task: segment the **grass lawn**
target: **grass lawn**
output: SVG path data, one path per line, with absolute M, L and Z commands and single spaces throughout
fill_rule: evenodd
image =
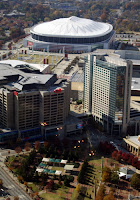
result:
M 14 161 L 16 157 L 17 156 L 10 156 L 8 159 L 9 164 L 10 163 Z
M 76 188 L 74 191 L 72 195 L 71 200 L 77 200 L 75 199 L 82 200 L 89 200 L 94 198 L 94 193 L 91 191 L 94 189 L 90 188 L 84 188 L 82 186 L 81 191 L 82 192 L 83 191 L 84 193 L 84 195 L 80 194 L 76 191 Z M 91 197 L 90 199 L 90 195 L 91 193 Z M 84 189 L 84 192 L 83 190 Z
M 58 170 L 63 172 L 64 168 L 62 167 L 52 167 L 51 170 Z
M 40 194 L 42 195 L 38 195 L 41 197 L 45 200 L 55 200 L 53 199 L 57 200 L 61 200 L 66 198 L 64 197 L 58 196 L 57 194 L 45 193 Z
M 84 200 L 89 200 L 90 199 L 89 195 L 91 195 L 91 199 L 95 198 L 94 197 L 94 188 L 87 188 L 87 192 L 88 196 L 85 197 Z
M 35 192 L 39 192 L 39 190 L 37 185 L 33 183 L 28 183 L 28 187 L 32 187 L 32 190 Z
M 64 186 L 60 187 L 62 188 L 58 188 L 56 191 L 52 191 L 54 192 L 54 194 L 45 192 L 45 193 L 40 194 L 39 196 L 43 198 L 45 200 L 55 200 L 53 199 L 57 200 L 61 200 L 65 199 L 69 190 L 69 188 Z
M 90 157 L 88 158 L 89 162 L 89 166 L 86 173 L 86 177 L 85 184 L 88 186 L 83 188 L 81 188 L 81 193 L 83 190 L 83 195 L 78 194 L 78 193 L 75 189 L 72 195 L 72 196 L 71 200 L 77 200 L 75 199 L 86 200 L 92 199 L 94 198 L 94 194 L 95 180 L 96 182 L 96 188 L 97 190 L 101 177 L 101 170 L 102 172 L 101 165 L 102 161 L 101 156 L 97 155 L 96 156 Z M 103 161 L 104 163 L 104 158 Z
M 78 193 L 76 190 L 76 188 L 73 192 L 71 199 L 72 200 L 76 200 L 79 194 Z

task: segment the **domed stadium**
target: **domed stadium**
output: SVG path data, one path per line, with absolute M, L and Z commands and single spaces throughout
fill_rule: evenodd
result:
M 93 49 L 98 48 L 104 48 L 108 49 L 112 45 L 114 38 L 115 33 L 114 33 L 112 25 L 106 23 L 96 22 L 92 20 L 71 16 L 73 17 L 66 18 L 62 18 L 58 19 L 48 22 L 46 22 L 33 26 L 30 31 L 31 35 L 24 39 L 24 46 L 34 47 L 33 48 L 33 49 L 39 50 L 43 49 L 56 52 L 60 51 L 64 51 L 70 53 L 74 53 L 91 52 Z

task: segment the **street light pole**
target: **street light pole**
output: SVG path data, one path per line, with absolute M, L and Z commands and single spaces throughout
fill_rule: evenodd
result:
M 96 181 L 95 179 L 94 190 L 94 200 L 96 196 Z
M 103 170 L 103 159 L 104 157 L 102 155 L 101 160 L 101 170 Z

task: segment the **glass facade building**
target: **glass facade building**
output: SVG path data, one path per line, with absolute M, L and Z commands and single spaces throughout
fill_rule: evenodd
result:
M 86 59 L 85 69 L 84 99 L 84 110 L 87 112 L 91 112 L 95 120 L 108 132 L 112 134 L 120 134 L 126 131 L 127 125 L 129 121 L 130 115 L 130 104 L 131 86 L 132 68 L 132 64 L 130 61 L 124 62 L 115 59 L 115 58 L 111 59 L 107 56 L 99 56 L 89 55 Z

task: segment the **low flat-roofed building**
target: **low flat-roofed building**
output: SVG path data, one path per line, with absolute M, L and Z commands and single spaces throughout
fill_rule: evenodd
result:
M 84 74 L 83 70 L 81 70 L 76 72 L 72 75 L 72 76 L 70 80 L 71 80 L 71 98 L 73 98 L 73 100 L 78 100 L 76 99 L 81 100 L 83 99 L 84 83 Z
M 122 139 L 126 142 L 127 150 L 137 156 L 140 156 L 140 136 L 127 136 L 127 137 Z
M 72 170 L 73 172 L 74 165 L 65 165 L 64 170 L 66 170 L 65 174 L 66 173 L 71 173 Z
M 69 135 L 82 133 L 83 127 L 83 121 L 80 119 L 71 115 L 68 115 L 68 116 L 65 122 L 65 131 L 66 135 Z
M 126 166 L 125 167 L 121 167 L 119 170 L 119 177 L 122 178 L 120 177 L 125 177 L 127 179 L 131 178 L 134 173 L 136 173 L 136 169 L 133 170 Z

